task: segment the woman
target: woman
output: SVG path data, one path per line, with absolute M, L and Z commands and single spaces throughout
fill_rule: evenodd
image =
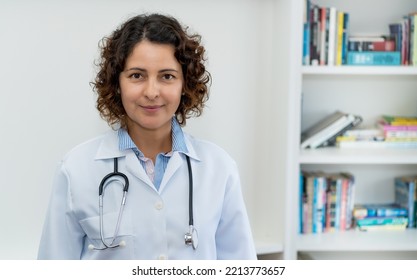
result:
M 158 14 L 134 16 L 102 41 L 100 69 L 93 84 L 98 95 L 97 107 L 101 115 L 114 129 L 108 133 L 80 145 L 69 152 L 60 164 L 54 182 L 53 191 L 40 245 L 39 259 L 255 259 L 256 256 L 235 162 L 220 148 L 211 143 L 193 138 L 182 131 L 181 127 L 191 115 L 200 115 L 208 95 L 209 74 L 204 68 L 204 48 L 200 43 L 200 35 L 188 35 L 176 19 Z M 112 172 L 121 172 L 105 181 L 103 177 Z M 102 212 L 99 211 L 99 184 L 102 203 Z M 123 189 L 128 183 L 126 198 Z

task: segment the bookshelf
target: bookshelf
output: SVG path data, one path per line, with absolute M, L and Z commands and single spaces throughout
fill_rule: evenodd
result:
M 379 252 L 381 258 L 390 258 L 390 253 L 399 253 L 391 258 L 406 258 L 410 252 L 413 257 L 417 257 L 417 230 L 374 232 L 366 232 L 352 231 L 302 235 L 298 233 L 299 221 L 299 170 L 334 172 L 349 171 L 355 176 L 355 203 L 375 203 L 392 201 L 394 196 L 394 176 L 417 174 L 417 149 L 383 149 L 379 148 L 363 149 L 349 149 L 327 148 L 311 150 L 299 150 L 300 133 L 325 116 L 337 109 L 363 116 L 362 127 L 372 126 L 381 114 L 417 115 L 417 67 L 407 66 L 302 66 L 302 45 L 303 39 L 302 28 L 304 0 L 291 1 L 291 31 L 296 30 L 290 40 L 293 48 L 290 53 L 291 66 L 289 70 L 290 83 L 287 103 L 288 109 L 287 164 L 284 247 L 283 258 L 288 259 L 295 259 L 302 254 L 325 253 L 337 253 L 331 257 L 342 259 L 348 258 L 350 253 L 357 253 L 356 257 L 361 258 L 365 254 L 372 252 Z M 410 0 L 399 0 L 393 8 L 392 1 L 384 0 L 378 1 L 377 8 L 374 1 L 358 1 L 315 0 L 316 4 L 327 7 L 333 6 L 350 14 L 350 33 L 388 34 L 388 23 L 399 21 L 403 15 L 417 10 L 417 2 Z

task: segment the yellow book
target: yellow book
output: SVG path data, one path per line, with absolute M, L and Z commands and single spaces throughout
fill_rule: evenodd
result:
M 340 11 L 337 11 L 337 33 L 336 52 L 336 65 L 342 65 L 342 57 L 343 39 L 343 30 L 344 16 L 344 12 Z

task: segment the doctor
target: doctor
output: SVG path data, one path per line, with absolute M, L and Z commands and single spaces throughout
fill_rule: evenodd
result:
M 208 97 L 208 85 L 211 78 L 204 65 L 204 48 L 200 43 L 200 35 L 189 35 L 176 19 L 158 14 L 133 16 L 102 41 L 99 71 L 93 84 L 98 96 L 97 107 L 101 115 L 114 130 L 76 147 L 67 154 L 60 164 L 54 180 L 53 190 L 40 244 L 38 258 L 43 259 L 256 259 L 256 254 L 242 194 L 237 165 L 224 150 L 209 142 L 197 139 L 183 132 L 181 128 L 192 115 L 199 116 Z

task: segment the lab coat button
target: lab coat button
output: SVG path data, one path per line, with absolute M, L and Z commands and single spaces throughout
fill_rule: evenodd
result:
M 155 203 L 155 207 L 157 210 L 161 210 L 163 207 L 163 203 L 160 201 L 159 201 Z

